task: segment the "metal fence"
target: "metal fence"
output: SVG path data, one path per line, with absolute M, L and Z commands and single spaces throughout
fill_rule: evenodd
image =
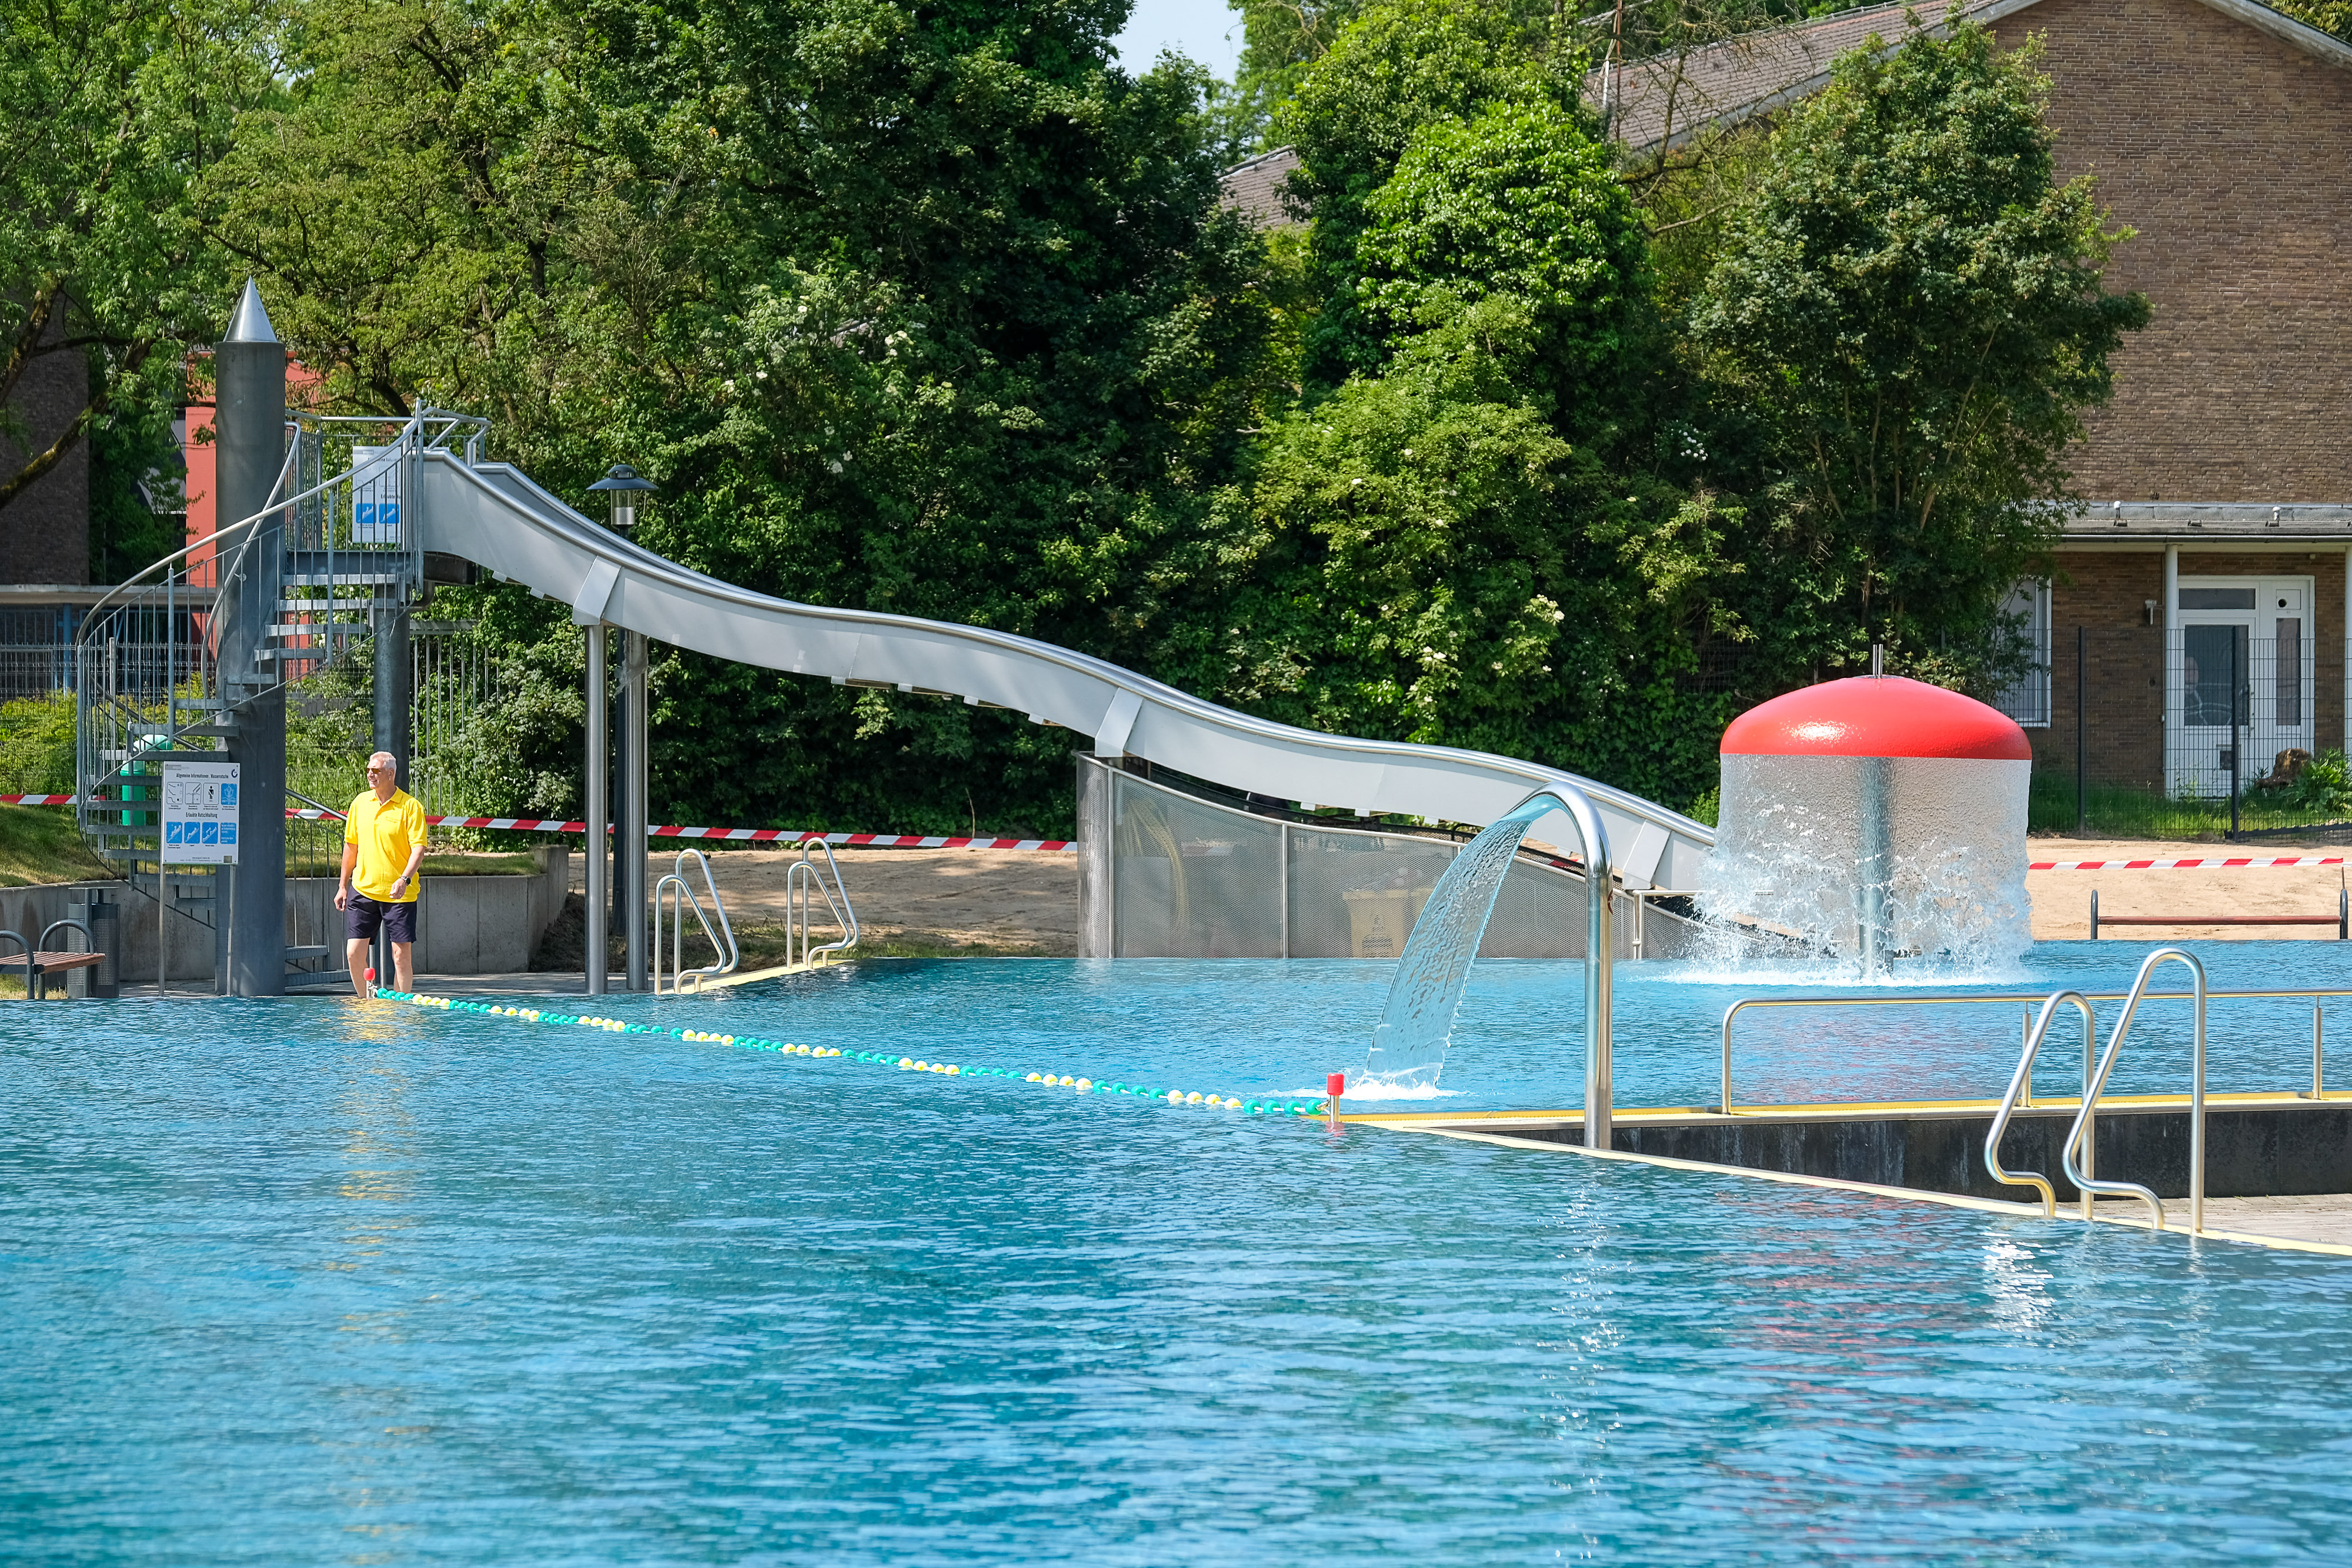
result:
M 2339 820 L 2351 812 L 2307 774 L 2313 757 L 2343 748 L 2345 735 L 2340 662 L 2323 663 L 2303 617 L 2274 612 L 2261 618 L 2185 603 L 2182 624 L 2172 628 L 2059 628 L 2051 653 L 2017 702 L 2000 705 L 2025 726 L 2036 750 L 2034 824 L 2037 829 L 2168 836 Z
M 1089 757 L 1078 758 L 1078 831 L 1081 847 L 1081 954 L 1107 957 L 1399 957 L 1420 910 L 1463 845 L 1452 837 L 1340 826 L 1267 801 L 1251 810 L 1201 798 Z M 1587 905 L 1582 876 L 1525 855 L 1507 873 L 1479 952 L 1484 957 L 1570 958 L 1582 956 Z M 1664 957 L 1687 950 L 1698 928 L 1646 900 L 1620 892 L 1613 916 L 1619 958 Z

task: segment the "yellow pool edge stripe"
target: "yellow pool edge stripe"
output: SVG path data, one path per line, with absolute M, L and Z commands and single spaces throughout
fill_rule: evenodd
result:
M 2038 1204 L 1724 1165 L 1625 1151 L 1592 1149 L 1578 1145 L 1450 1127 L 1390 1124 L 1391 1130 L 1551 1154 L 1570 1153 L 1593 1159 L 1641 1165 L 1657 1168 L 1738 1176 L 1780 1184 L 1936 1205 L 2037 1221 L 2045 1218 Z M 2160 1235 L 2252 1245 L 2275 1249 L 2352 1258 L 2352 1246 L 2210 1228 L 2195 1234 L 2169 1224 Z M 2094 1214 L 2093 1223 L 2148 1230 L 2152 1223 L 2143 1216 Z M 2063 1208 L 2052 1224 L 2069 1221 Z
M 1868 1102 L 1753 1103 L 1738 1105 L 1728 1117 L 1710 1105 L 1615 1107 L 1612 1118 L 1619 1123 L 1664 1119 L 1701 1119 L 1712 1123 L 1749 1120 L 1852 1118 L 1874 1114 L 1897 1117 L 1989 1115 L 2000 1107 L 1998 1098 Z M 1341 1112 L 1342 1121 L 1402 1127 L 1481 1123 L 1508 1123 L 1581 1125 L 1583 1113 L 1580 1106 L 1552 1109 L 1405 1112 Z M 2317 1101 L 2293 1091 L 2212 1092 L 2206 1094 L 2208 1107 L 2305 1106 L 2352 1100 L 2352 1092 L 2333 1090 Z M 2102 1113 L 2186 1110 L 2190 1103 L 2188 1094 L 2103 1094 L 2098 1102 Z M 2080 1109 L 2080 1096 L 2043 1096 L 2016 1107 L 2016 1114 L 2074 1113 Z

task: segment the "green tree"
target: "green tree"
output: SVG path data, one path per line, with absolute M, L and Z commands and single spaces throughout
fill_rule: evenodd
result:
M 2088 177 L 2053 187 L 2046 89 L 2031 49 L 2002 53 L 1987 29 L 1955 19 L 1948 38 L 1920 37 L 1888 57 L 1874 57 L 1876 42 L 1837 62 L 1832 85 L 1797 109 L 1774 137 L 1753 193 L 1731 219 L 1726 246 L 1689 314 L 1691 342 L 1729 402 L 1758 422 L 1769 455 L 1759 476 L 1772 530 L 1753 555 L 1749 586 L 1780 598 L 1757 611 L 1796 647 L 1847 658 L 1875 639 L 1922 658 L 1944 649 L 1960 672 L 1999 653 L 1997 607 L 2011 584 L 2042 559 L 2067 488 L 2063 448 L 2083 433 L 2082 414 L 2111 395 L 2110 355 L 2149 315 L 2144 298 L 2105 291 L 2100 270 L 2122 232 L 2105 231 Z
M 2346 42 L 2352 42 L 2352 0 L 2279 0 L 2274 8 Z
M 1582 56 L 1556 47 L 1550 11 L 1509 0 L 1388 0 L 1360 12 L 1306 75 L 1274 120 L 1273 137 L 1296 146 L 1302 162 L 1291 188 L 1313 216 L 1307 273 L 1320 305 L 1305 343 L 1301 374 L 1311 386 L 1334 387 L 1349 373 L 1376 371 L 1386 350 L 1386 334 L 1366 314 L 1360 294 L 1364 263 L 1358 247 L 1373 219 L 1369 206 L 1425 126 L 1472 120 L 1493 103 L 1546 100 L 1568 115 L 1577 113 Z
M 1657 345 L 1648 309 L 1645 243 L 1638 213 L 1613 169 L 1609 150 L 1589 134 L 1585 120 L 1538 98 L 1495 103 L 1469 120 L 1435 120 L 1415 134 L 1391 176 L 1365 204 L 1369 225 L 1359 241 L 1360 298 L 1366 322 L 1390 340 L 1413 330 L 1433 292 L 1465 299 L 1508 294 L 1525 302 L 1530 313 L 1528 387 L 1566 429 L 1590 426 L 1601 405 L 1622 399 L 1626 357 Z
M 1118 5 L 901 5 L 557 8 L 325 0 L 307 15 L 288 99 L 252 125 L 221 179 L 224 242 L 255 260 L 288 307 L 280 329 L 348 407 L 394 412 L 420 396 L 492 413 L 503 451 L 575 499 L 608 462 L 633 461 L 664 486 L 640 529 L 647 546 L 698 568 L 784 596 L 994 626 L 1139 663 L 1181 588 L 1210 488 L 1228 476 L 1264 396 L 1272 322 L 1257 237 L 1215 205 L 1217 159 L 1199 73 L 1176 62 L 1132 78 L 1107 63 Z M 664 668 L 654 767 L 664 810 L 764 821 L 1051 825 L 1066 812 L 1066 739 L 956 704 L 850 691 L 679 656 Z M 496 589 L 469 594 L 516 650 L 565 646 L 562 617 Z M 560 706 L 530 698 L 518 718 L 562 724 Z M 576 737 L 550 733 L 531 755 L 576 754 Z
M 1564 440 L 1528 388 L 1544 334 L 1526 300 L 1498 293 L 1465 306 L 1436 295 L 1382 375 L 1356 378 L 1285 418 L 1267 434 L 1248 486 L 1229 491 L 1220 507 L 1229 591 L 1217 614 L 1188 622 L 1192 682 L 1234 704 L 1311 728 L 1476 747 L 1574 767 L 1675 800 L 1705 789 L 1721 716 L 1683 695 L 1675 680 L 1692 619 L 1707 617 L 1710 584 L 1738 566 L 1725 559 L 1725 535 L 1736 518 L 1651 476 L 1624 477 L 1592 447 Z
M 267 90 L 268 67 L 257 11 L 235 0 L 193 0 L 186 4 L 0 0 L 0 411 L 36 362 L 58 355 L 88 359 L 88 398 L 59 435 L 36 444 L 15 414 L 0 412 L 0 424 L 23 455 L 0 478 L 1 509 L 93 434 L 120 419 L 129 431 L 151 433 L 183 401 L 184 356 L 216 333 L 226 316 L 226 258 L 204 242 L 198 180 L 226 146 L 236 113 Z

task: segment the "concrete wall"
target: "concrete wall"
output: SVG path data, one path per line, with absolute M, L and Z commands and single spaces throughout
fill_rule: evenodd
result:
M 420 896 L 418 970 L 425 974 L 511 973 L 528 968 L 531 949 L 562 908 L 570 876 L 569 849 L 550 845 L 535 852 L 541 870 L 530 875 L 427 877 Z M 76 892 L 94 888 L 105 891 L 121 908 L 118 926 L 122 941 L 118 974 L 124 984 L 152 984 L 155 981 L 158 937 L 154 903 L 119 883 L 82 883 L 0 889 L 0 929 L 16 930 L 33 942 L 48 923 L 65 917 Z M 287 882 L 289 945 L 329 944 L 339 956 L 343 936 L 341 915 L 332 909 L 333 879 L 302 878 Z M 215 940 L 212 929 L 177 914 L 168 919 L 170 982 L 208 990 L 213 981 Z M 58 947 L 79 946 L 77 934 L 63 931 L 52 943 Z M 341 968 L 340 956 L 325 963 L 325 967 Z M 0 943 L 7 956 L 16 953 L 13 944 Z
M 528 968 L 532 949 L 562 908 L 569 882 L 569 851 L 562 846 L 543 846 L 535 852 L 541 870 L 528 876 L 425 877 L 419 897 L 416 966 L 418 974 L 462 975 L 518 972 Z M 335 879 L 304 878 L 288 882 L 288 943 L 294 946 L 326 944 L 339 951 L 344 939 L 342 915 L 332 907 Z M 326 968 L 341 968 L 340 957 L 328 959 Z
M 1612 1145 L 1621 1151 L 1748 1168 L 1970 1196 L 2032 1201 L 2034 1190 L 1995 1183 L 1982 1166 L 1983 1143 L 1990 1128 L 1990 1115 L 1789 1119 L 1746 1113 L 1664 1125 L 1616 1124 Z M 2352 1187 L 2352 1104 L 2326 1103 L 2294 1106 L 2208 1110 L 2207 1195 L 2213 1197 L 2341 1193 Z M 2102 1106 L 2096 1123 L 2096 1176 L 2146 1185 L 2165 1199 L 2187 1197 L 2190 1121 L 2185 1112 Z M 2074 1113 L 2034 1110 L 2017 1113 L 2002 1142 L 2002 1161 L 2009 1171 L 2036 1171 L 2050 1178 L 2063 1203 L 2078 1196 L 2063 1174 L 2059 1152 Z M 1580 1127 L 1510 1128 L 1511 1135 L 1570 1144 L 1581 1143 Z
M 2352 499 L 2352 444 L 2343 440 L 2347 386 L 2352 386 L 2352 298 L 2343 259 L 2352 252 L 2352 202 L 2346 201 L 2345 169 L 2352 161 L 2352 69 L 2319 59 L 2194 0 L 2043 0 L 1995 24 L 2002 44 L 2014 47 L 2032 34 L 2046 39 L 2059 177 L 2096 176 L 2096 199 L 2138 235 L 2116 247 L 2106 285 L 2147 293 L 2155 310 L 2151 328 L 2128 337 L 2116 360 L 2116 401 L 2090 420 L 2088 440 L 2069 456 L 2078 489 L 2097 498 L 2336 503 Z

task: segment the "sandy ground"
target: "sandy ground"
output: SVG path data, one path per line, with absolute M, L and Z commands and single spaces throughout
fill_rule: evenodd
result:
M 841 876 L 867 941 L 889 938 L 943 946 L 1033 950 L 1051 956 L 1076 956 L 1078 932 L 1078 870 L 1075 852 L 942 849 L 936 850 L 836 850 Z M 784 922 L 788 869 L 801 859 L 798 852 L 729 851 L 710 854 L 710 863 L 730 917 L 741 926 L 780 925 Z M 656 858 L 656 874 L 670 868 L 669 857 Z
M 2339 866 L 2031 872 L 2027 878 L 2036 939 L 2077 940 L 2087 938 L 2090 894 L 2098 890 L 2102 915 L 2327 916 L 2326 926 L 2130 926 L 2110 933 L 2117 939 L 2146 943 L 2171 939 L 2336 939 L 2336 917 L 2347 867 Z M 2250 844 L 2159 842 L 2035 837 L 2028 844 L 2032 861 L 2211 858 L 2352 854 L 2342 846 L 2305 846 L 2266 841 Z

